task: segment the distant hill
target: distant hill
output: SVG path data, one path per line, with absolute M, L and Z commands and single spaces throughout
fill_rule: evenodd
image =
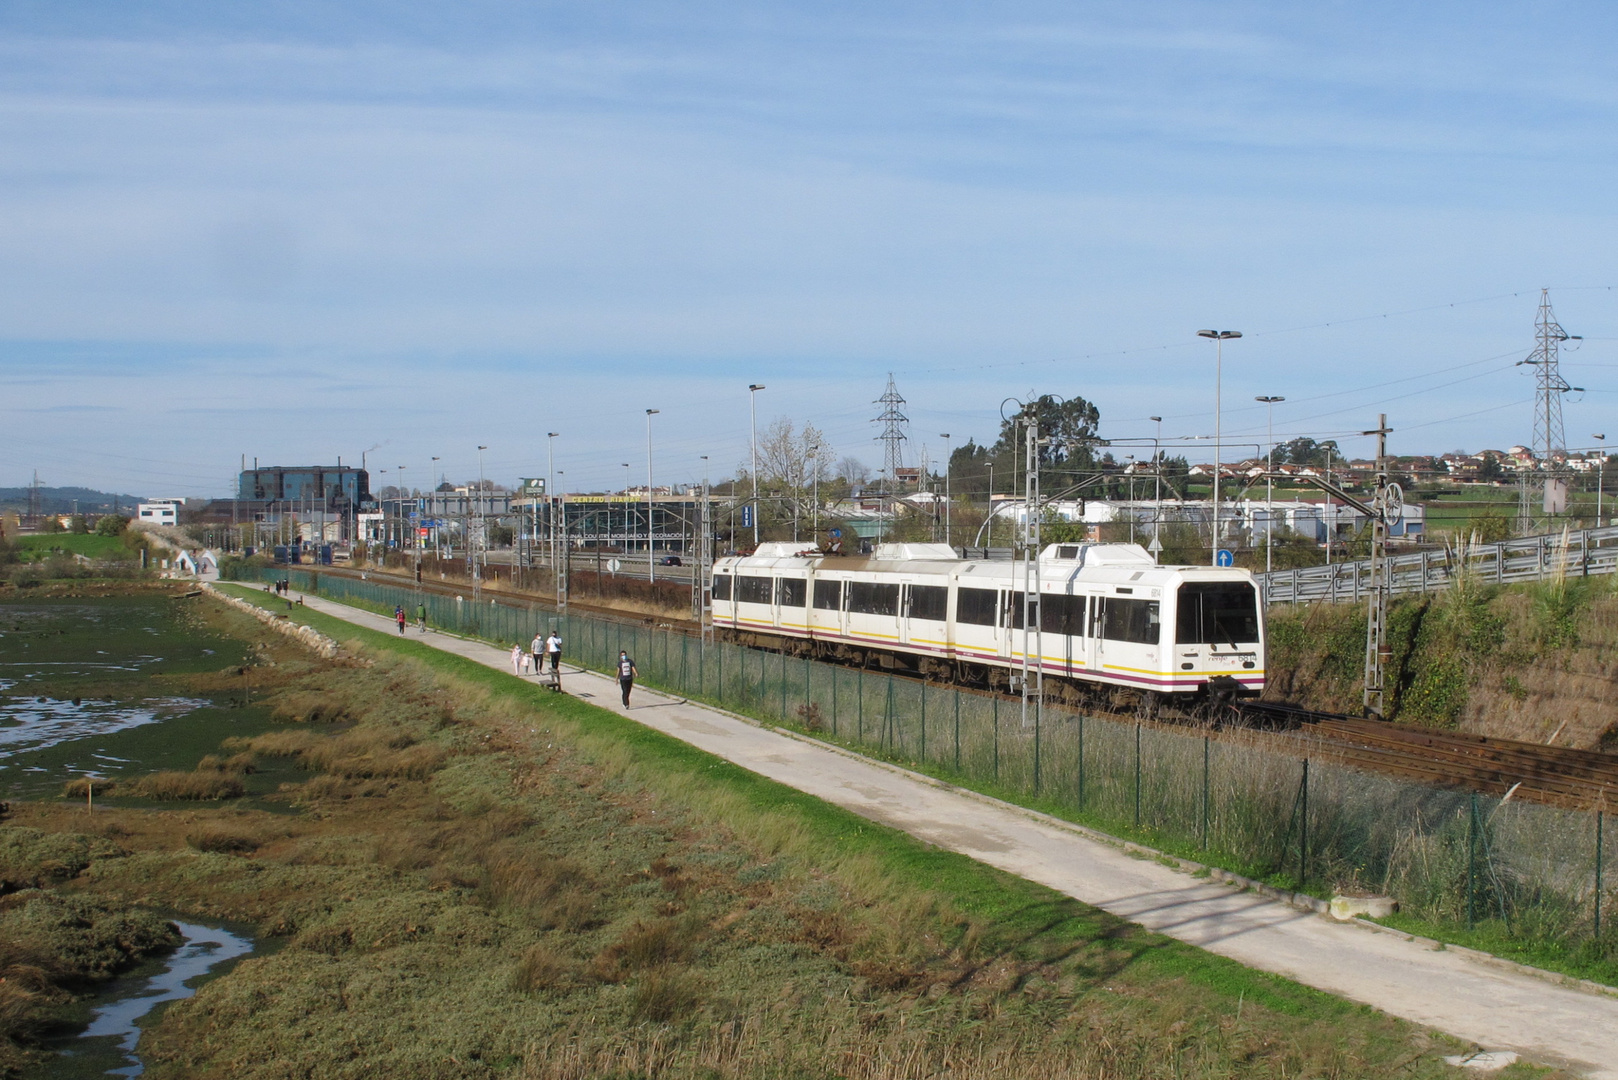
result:
M 60 514 L 74 512 L 76 499 L 78 512 L 99 514 L 117 509 L 127 512 L 146 497 L 127 494 L 109 493 L 81 487 L 43 487 L 39 488 L 39 509 L 41 513 Z M 25 513 L 29 506 L 29 489 L 25 487 L 0 487 L 0 509 Z

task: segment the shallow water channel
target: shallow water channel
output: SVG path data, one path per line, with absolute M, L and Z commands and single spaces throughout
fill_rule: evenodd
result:
M 45 1080 L 75 1080 L 111 1076 L 134 1077 L 144 1072 L 144 1066 L 134 1053 L 145 1020 L 166 1003 L 191 996 L 206 978 L 222 973 L 223 966 L 254 951 L 253 940 L 222 928 L 176 921 L 185 942 L 170 955 L 156 959 L 108 985 L 89 1003 L 92 1011 L 89 1023 L 82 1031 L 52 1040 L 49 1045 L 58 1055 L 30 1075 Z

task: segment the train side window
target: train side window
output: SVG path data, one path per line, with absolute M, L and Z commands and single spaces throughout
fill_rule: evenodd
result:
M 718 574 L 713 577 L 711 586 L 712 592 L 712 599 L 728 601 L 731 597 L 731 588 L 732 578 L 730 574 Z
M 899 585 L 852 581 L 848 587 L 848 612 L 858 614 L 896 616 L 898 612 L 899 592 Z
M 778 583 L 778 603 L 784 607 L 801 608 L 805 606 L 807 587 L 806 579 L 786 578 L 779 578 Z
M 947 615 L 948 589 L 942 586 L 910 585 L 909 590 L 910 599 L 909 612 L 911 618 L 938 621 L 944 621 Z
M 1085 619 L 1085 597 L 1056 594 L 1047 594 L 1042 597 L 1041 618 L 1041 628 L 1043 632 L 1065 636 L 1079 637 L 1084 635 Z
M 813 605 L 816 609 L 827 610 L 840 610 L 842 594 L 842 581 L 815 580 L 813 591 Z
M 1161 631 L 1159 602 L 1111 597 L 1105 601 L 1101 637 L 1110 640 L 1140 644 L 1158 644 Z
M 766 577 L 738 576 L 736 590 L 737 602 L 770 605 L 773 601 L 773 587 L 775 579 Z
M 998 590 L 960 587 L 957 594 L 957 607 L 956 622 L 965 624 L 989 626 L 997 625 Z

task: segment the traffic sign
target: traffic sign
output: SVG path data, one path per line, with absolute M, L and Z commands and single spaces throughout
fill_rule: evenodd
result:
M 839 528 L 831 528 L 829 532 L 830 537 L 834 539 L 840 539 L 842 536 L 842 530 Z
M 1219 549 L 1216 554 L 1216 565 L 1220 567 L 1230 567 L 1234 565 L 1234 556 L 1233 552 L 1227 549 Z
M 741 511 L 741 528 L 751 528 L 753 525 L 753 508 L 750 504 L 742 506 Z
M 622 569 L 622 560 L 615 558 L 608 560 L 607 566 L 610 572 L 615 573 Z

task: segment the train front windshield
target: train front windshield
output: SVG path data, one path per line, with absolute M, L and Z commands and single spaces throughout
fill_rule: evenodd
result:
M 1227 645 L 1252 644 L 1259 642 L 1259 629 L 1256 590 L 1251 584 L 1244 582 L 1195 582 L 1182 585 L 1178 594 L 1177 643 Z

